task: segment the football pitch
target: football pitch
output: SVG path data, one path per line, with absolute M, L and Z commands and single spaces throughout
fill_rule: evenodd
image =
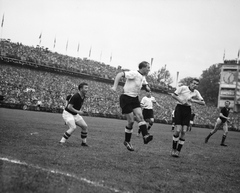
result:
M 227 147 L 220 146 L 222 134 L 221 130 L 212 136 L 206 145 L 203 140 L 211 130 L 193 127 L 192 131 L 186 134 L 186 140 L 179 158 L 170 157 L 172 141 L 171 125 L 154 124 L 150 131 L 154 137 L 150 144 L 144 145 L 142 138 L 136 135 L 138 127 L 135 123 L 131 142 L 135 148 L 135 152 L 128 151 L 123 144 L 124 138 L 124 128 L 126 124 L 126 120 L 121 120 L 91 117 L 83 117 L 89 126 L 88 141 L 89 147 L 81 147 L 80 128 L 76 130 L 64 146 L 57 144 L 67 128 L 60 114 L 28 111 L 0 108 L 0 192 L 33 192 L 84 193 L 132 192 L 136 193 L 177 192 L 184 193 L 239 192 L 240 188 L 240 132 L 229 132 L 226 141 Z

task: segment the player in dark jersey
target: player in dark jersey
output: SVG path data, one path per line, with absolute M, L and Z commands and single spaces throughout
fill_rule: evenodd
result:
M 70 99 L 70 100 L 64 110 L 62 116 L 64 120 L 69 127 L 69 128 L 64 134 L 60 141 L 61 144 L 65 143 L 66 141 L 72 134 L 75 130 L 77 125 L 78 126 L 81 127 L 82 131 L 81 132 L 82 144 L 80 145 L 84 146 L 88 146 L 86 142 L 87 138 L 88 127 L 81 115 L 85 114 L 84 113 L 81 109 L 82 106 L 87 92 L 88 90 L 88 84 L 86 83 L 80 83 L 78 87 L 78 92 L 73 95 Z
M 71 94 L 67 95 L 65 105 L 64 107 L 66 108 L 66 106 L 67 106 L 69 101 L 71 98 L 71 97 L 78 91 L 74 88 L 71 89 Z
M 229 105 L 230 107 L 230 101 L 225 101 L 225 107 L 221 109 L 220 115 L 219 116 L 216 121 L 214 128 L 205 139 L 205 143 L 207 143 L 210 138 L 213 134 L 217 132 L 217 131 L 222 125 L 223 129 L 223 133 L 222 140 L 220 145 L 223 146 L 228 146 L 225 144 L 225 140 L 228 132 L 228 126 L 227 122 L 228 122 L 230 118 L 228 117 L 230 110 Z

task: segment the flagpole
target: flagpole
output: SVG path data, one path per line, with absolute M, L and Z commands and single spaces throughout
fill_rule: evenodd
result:
M 53 52 L 54 52 L 56 44 L 56 34 L 54 40 Z
M 238 65 L 240 53 L 240 49 L 239 47 L 237 58 L 237 63 Z
M 91 54 L 92 47 L 91 45 L 89 52 L 89 60 L 91 56 Z
M 78 42 L 77 52 L 77 56 L 80 57 L 79 53 L 80 43 Z
M 223 64 L 225 60 L 225 48 L 224 50 L 223 59 Z
M 3 28 L 4 20 L 4 13 L 2 17 L 1 27 L 1 31 L 0 42 L 2 39 Z

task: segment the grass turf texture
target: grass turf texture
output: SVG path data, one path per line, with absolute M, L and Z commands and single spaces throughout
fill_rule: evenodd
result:
M 193 127 L 192 131 L 186 134 L 186 140 L 179 158 L 170 157 L 172 141 L 171 125 L 154 124 L 151 130 L 154 140 L 145 146 L 141 137 L 137 137 L 137 124 L 134 125 L 134 131 L 131 142 L 135 148 L 135 152 L 129 152 L 123 144 L 126 121 L 120 120 L 91 117 L 84 117 L 89 127 L 88 140 L 89 148 L 81 147 L 80 128 L 76 130 L 63 147 L 58 142 L 67 128 L 60 114 L 26 111 L 0 108 L 0 192 L 88 192 L 92 193 L 125 192 L 147 193 L 158 192 L 192 192 L 197 193 L 208 192 L 239 192 L 240 184 L 240 132 L 229 132 L 226 142 L 228 147 L 220 146 L 222 130 L 212 136 L 206 145 L 203 140 L 211 130 Z M 25 164 L 13 163 L 2 159 L 17 160 Z

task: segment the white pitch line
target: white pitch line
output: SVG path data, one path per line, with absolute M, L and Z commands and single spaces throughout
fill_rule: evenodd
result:
M 0 160 L 4 161 L 21 165 L 23 165 L 34 168 L 40 170 L 56 174 L 58 174 L 69 177 L 73 178 L 79 181 L 85 182 L 92 185 L 96 187 L 99 187 L 107 189 L 112 191 L 115 192 L 130 193 L 128 192 L 123 192 L 115 188 L 109 187 L 101 183 L 92 181 L 88 179 L 81 177 L 79 177 L 74 174 L 67 173 L 62 171 L 51 169 L 43 168 L 39 166 L 31 164 L 17 160 L 1 157 L 0 156 Z

